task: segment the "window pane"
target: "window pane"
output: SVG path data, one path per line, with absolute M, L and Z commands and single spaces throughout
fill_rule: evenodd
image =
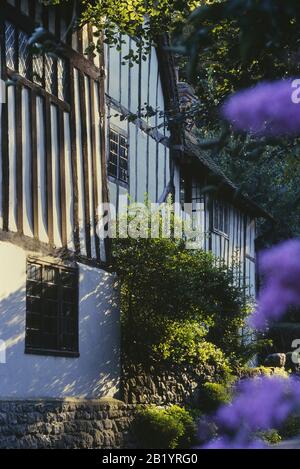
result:
M 117 177 L 117 159 L 115 155 L 110 154 L 110 159 L 108 167 L 108 171 L 109 175 L 114 176 L 112 177 Z
M 120 167 L 127 170 L 128 164 L 127 165 L 127 160 L 123 158 L 120 158 Z
M 33 62 L 33 81 L 37 84 L 41 86 L 43 85 L 44 64 L 44 61 L 43 56 L 33 56 L 32 60 Z
M 57 269 L 55 269 L 51 267 L 45 266 L 43 270 L 43 281 L 49 283 L 57 283 L 57 276 L 58 272 Z
M 68 288 L 63 288 L 63 300 L 68 302 L 72 302 L 75 301 L 74 292 L 75 294 L 74 289 Z
M 19 68 L 19 72 L 23 77 L 30 78 L 30 56 L 29 49 L 27 45 L 28 41 L 28 35 L 23 32 L 24 31 L 19 31 L 18 36 L 18 50 Z
M 58 90 L 58 97 L 61 101 L 66 99 L 66 75 L 67 77 L 66 68 L 66 61 L 59 58 L 57 62 L 57 70 Z
M 64 318 L 62 324 L 63 328 L 62 329 L 63 334 L 73 335 L 71 334 L 73 333 L 75 326 L 75 321 L 69 318 Z
M 48 93 L 56 95 L 56 60 L 52 57 L 46 54 L 45 59 L 45 88 Z
M 75 315 L 75 308 L 73 303 L 68 303 L 64 302 L 63 305 L 62 312 L 63 316 L 71 318 L 70 317 L 76 316 Z
M 45 331 L 49 334 L 53 335 L 57 333 L 58 327 L 58 323 L 57 318 L 49 317 L 45 317 L 44 319 L 44 323 Z
M 111 151 L 110 154 L 110 160 L 111 164 L 116 165 L 117 167 L 117 163 L 118 159 L 117 154 Z
M 28 264 L 27 269 L 27 278 L 31 280 L 40 281 L 41 281 L 41 273 L 42 271 L 41 266 L 33 264 Z
M 40 330 L 28 329 L 26 331 L 26 346 L 32 347 L 35 348 L 40 348 Z
M 224 231 L 227 235 L 229 232 L 229 210 L 227 205 L 225 205 L 224 210 Z
M 214 228 L 217 229 L 219 228 L 219 209 L 218 204 L 216 201 L 214 204 Z
M 39 282 L 31 281 L 27 281 L 27 295 L 31 297 L 40 297 L 42 292 L 41 290 L 42 288 L 42 284 Z
M 44 294 L 46 299 L 54 300 L 58 300 L 58 286 L 55 285 L 47 284 L 44 289 Z
M 229 216 L 228 206 L 224 203 L 219 202 L 221 201 L 214 201 L 213 210 L 213 228 L 225 234 L 228 234 L 228 214 Z
M 40 348 L 51 350 L 57 350 L 58 348 L 57 336 L 54 334 L 51 335 L 47 333 L 48 334 L 44 334 L 43 339 L 43 346 Z
M 74 289 L 76 282 L 76 276 L 74 273 L 62 270 L 61 275 L 61 281 L 63 286 L 68 287 L 73 287 Z
M 67 350 L 73 350 L 76 346 L 76 340 L 74 335 L 70 334 L 64 334 L 63 337 L 64 349 Z
M 224 212 L 224 208 L 223 204 L 219 204 L 219 216 L 218 229 L 223 232 L 224 228 L 223 220 Z
M 14 70 L 16 69 L 15 62 L 15 36 L 16 32 L 15 28 L 11 23 L 7 22 L 5 24 L 5 37 L 6 59 L 6 64 L 10 69 Z
M 110 137 L 111 141 L 113 141 L 117 143 L 118 143 L 118 134 L 112 130 L 110 130 Z
M 45 299 L 44 302 L 44 314 L 48 316 L 57 316 L 59 313 L 59 306 L 57 301 L 53 301 L 49 299 Z
M 32 313 L 36 313 L 40 314 L 41 312 L 41 299 L 39 298 L 35 298 L 27 297 L 26 305 L 27 309 L 27 311 Z
M 28 329 L 32 329 L 38 331 L 40 330 L 41 326 L 41 318 L 40 314 L 31 314 L 31 313 L 27 315 L 26 321 L 26 325 Z
M 127 143 L 125 138 L 124 136 L 120 136 L 120 146 L 126 147 L 126 143 Z
M 125 170 L 121 168 L 119 170 L 119 179 L 125 182 L 127 182 L 127 170 Z

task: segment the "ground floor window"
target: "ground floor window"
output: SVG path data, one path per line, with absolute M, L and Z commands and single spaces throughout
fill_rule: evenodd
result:
M 76 268 L 71 268 L 63 266 L 45 263 L 31 258 L 27 263 L 26 304 L 26 322 L 25 353 L 31 353 L 67 356 L 79 356 L 78 343 L 78 272 Z

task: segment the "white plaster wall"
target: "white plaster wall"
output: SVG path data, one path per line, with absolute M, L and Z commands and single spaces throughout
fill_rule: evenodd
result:
M 80 283 L 79 290 L 79 358 L 51 357 L 25 354 L 25 312 L 26 299 L 25 294 L 26 274 L 26 251 L 10 243 L 0 242 L 0 340 L 4 340 L 6 344 L 6 364 L 0 363 L 0 397 L 18 398 L 65 397 L 90 397 L 113 396 L 118 391 L 120 372 L 120 338 L 119 323 L 118 290 L 115 276 L 98 269 L 89 267 L 79 264 Z
M 147 59 L 130 67 L 127 60 L 122 66 L 123 58 L 128 54 L 129 46 L 137 53 L 137 46 L 135 40 L 123 35 L 124 42 L 119 52 L 115 47 L 105 45 L 106 61 L 106 91 L 110 97 L 121 103 L 125 108 L 133 113 L 137 113 L 139 109 L 139 101 L 143 109 L 146 103 L 154 109 L 158 108 L 159 112 L 164 111 L 165 107 L 163 91 L 159 69 L 156 49 L 152 47 L 151 54 L 147 55 Z M 108 119 L 107 126 L 114 125 L 124 130 L 127 134 L 129 146 L 129 191 L 132 201 L 144 202 L 146 192 L 153 203 L 161 196 L 170 177 L 169 164 L 169 150 L 161 143 L 157 143 L 155 139 L 135 127 L 133 123 L 128 124 L 127 120 L 122 120 L 114 115 L 119 113 L 112 108 L 107 110 Z M 158 114 L 146 119 L 147 123 L 162 134 L 169 136 L 169 132 L 164 126 L 164 118 Z M 122 189 L 112 188 L 116 184 L 110 180 L 110 201 L 114 204 Z

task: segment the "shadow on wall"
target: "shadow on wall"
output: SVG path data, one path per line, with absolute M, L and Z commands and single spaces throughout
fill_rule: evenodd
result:
M 25 354 L 26 288 L 26 253 L 22 249 L 7 243 L 0 243 L 0 259 L 2 260 L 0 268 L 0 340 L 5 341 L 6 347 L 6 364 L 0 364 L 0 396 L 16 398 L 69 397 L 87 397 L 118 396 L 120 373 L 120 332 L 118 298 L 118 287 L 115 276 L 104 271 L 79 264 L 79 358 L 68 358 Z M 5 258 L 11 260 L 6 263 Z

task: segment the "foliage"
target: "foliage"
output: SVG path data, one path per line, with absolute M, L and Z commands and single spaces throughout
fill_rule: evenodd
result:
M 199 2 L 192 0 L 177 0 L 173 2 L 166 0 L 83 0 L 76 2 L 76 0 L 42 0 L 44 3 L 54 5 L 79 5 L 80 16 L 76 23 L 81 25 L 87 22 L 91 23 L 95 28 L 95 35 L 97 38 L 103 31 L 105 34 L 105 42 L 111 45 L 115 45 L 119 48 L 123 41 L 119 34 L 127 34 L 136 38 L 137 51 L 131 49 L 128 55 L 123 57 L 124 60 L 129 60 L 131 64 L 145 58 L 150 49 L 151 43 L 163 32 L 171 31 L 186 18 Z
M 199 98 L 199 105 L 195 112 L 196 133 L 200 143 L 217 141 L 211 151 L 211 155 L 241 190 L 273 214 L 278 223 L 271 227 L 269 222 L 260 223 L 259 228 L 261 236 L 260 241 L 263 245 L 300 234 L 300 210 L 299 199 L 300 195 L 299 174 L 299 138 L 287 139 L 283 138 L 263 139 L 252 138 L 247 135 L 228 132 L 227 138 L 219 139 L 214 137 L 220 134 L 221 125 L 219 111 L 220 105 L 229 94 L 244 88 L 250 87 L 260 81 L 279 79 L 288 76 L 297 76 L 300 70 L 298 56 L 300 34 L 297 25 L 300 13 L 299 2 L 292 0 L 284 2 L 277 0 L 267 0 L 263 2 L 236 0 L 210 2 L 196 10 L 177 39 L 178 52 L 188 54 L 180 58 L 182 79 L 193 80 L 196 94 Z
M 300 435 L 300 416 L 296 414 L 291 414 L 286 420 L 279 430 L 279 433 L 282 438 L 283 439 L 287 439 L 295 437 Z
M 240 377 L 245 378 L 267 377 L 273 376 L 277 377 L 288 378 L 289 374 L 285 371 L 285 369 L 277 367 L 275 368 L 268 367 L 262 366 L 258 366 L 260 367 L 246 367 L 239 369 Z
M 200 407 L 204 410 L 208 412 L 214 412 L 222 405 L 228 404 L 232 398 L 232 389 L 230 384 L 217 383 L 213 383 L 207 382 L 202 387 L 201 392 L 200 403 Z
M 163 449 L 186 448 L 190 448 L 195 439 L 196 427 L 193 419 L 190 413 L 185 409 L 175 405 L 168 408 L 162 408 L 151 406 L 145 409 L 139 411 L 134 422 L 133 427 L 135 434 L 136 434 L 141 448 Z
M 204 339 L 207 334 L 207 329 L 196 320 L 185 320 L 181 321 L 169 321 L 165 326 L 164 335 L 159 344 L 153 346 L 153 351 L 164 360 L 173 363 L 186 365 L 189 364 L 196 368 L 204 367 L 209 370 L 210 369 L 218 376 L 225 378 L 230 374 L 231 369 L 228 361 L 222 351 L 213 344 Z
M 166 360 L 173 362 L 196 362 L 202 359 L 210 361 L 213 352 L 217 363 L 225 365 L 221 352 L 216 350 L 209 342 L 218 348 L 234 363 L 248 359 L 248 350 L 241 342 L 241 330 L 246 314 L 244 292 L 233 284 L 234 272 L 225 265 L 216 260 L 212 254 L 200 250 L 194 251 L 186 249 L 183 242 L 164 238 L 144 239 L 120 238 L 113 241 L 113 267 L 119 276 L 121 284 L 121 305 L 124 343 L 123 344 L 125 354 L 133 360 L 139 359 L 146 362 Z M 189 348 L 184 345 L 185 340 L 189 341 Z M 175 350 L 179 346 L 183 356 Z M 200 343 L 202 339 L 204 347 L 201 351 Z M 192 330 L 197 322 L 198 326 Z
M 271 430 L 268 430 L 260 432 L 257 433 L 257 436 L 262 439 L 265 443 L 272 445 L 275 445 L 280 443 L 282 439 L 281 435 L 279 434 L 278 430 L 274 429 L 269 429 Z

